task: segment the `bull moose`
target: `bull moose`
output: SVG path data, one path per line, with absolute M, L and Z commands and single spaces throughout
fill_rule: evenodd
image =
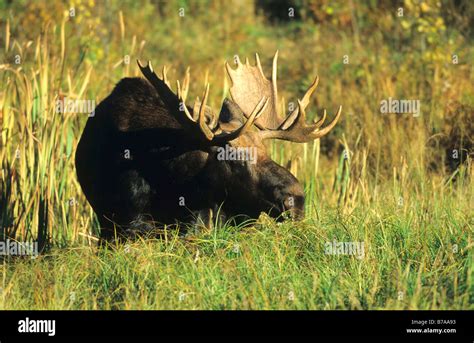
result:
M 189 72 L 181 84 L 178 80 L 176 94 L 171 88 L 164 67 L 161 78 L 156 75 L 149 61 L 145 67 L 137 60 L 140 69 L 145 78 L 124 78 L 115 87 L 111 94 L 98 105 L 93 116 L 88 119 L 76 151 L 76 168 L 79 182 L 100 223 L 102 240 L 109 240 L 118 235 L 127 237 L 136 232 L 147 232 L 160 225 L 193 222 L 198 214 L 217 212 L 229 218 L 257 218 L 263 212 L 280 219 L 284 213 L 298 219 L 304 216 L 304 188 L 291 173 L 271 159 L 263 142 L 269 139 L 277 139 L 295 142 L 308 142 L 324 136 L 335 126 L 341 115 L 341 106 L 330 124 L 321 129 L 326 117 L 326 111 L 320 120 L 311 124 L 306 123 L 306 109 L 320 79 L 316 77 L 294 110 L 284 118 L 278 113 L 277 98 L 277 51 L 274 55 L 271 82 L 265 76 L 257 53 L 255 65 L 241 62 L 237 56 L 235 70 L 226 62 L 225 67 L 232 84 L 230 96 L 223 101 L 219 114 L 207 105 L 210 84 L 206 86 L 202 100 L 196 99 L 192 108 L 185 104 L 189 83 Z M 243 159 L 219 158 L 219 151 L 228 148 L 251 148 L 255 153 L 252 161 Z

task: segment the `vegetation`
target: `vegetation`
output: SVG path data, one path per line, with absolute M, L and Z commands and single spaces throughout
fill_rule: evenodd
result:
M 0 1 L 0 47 L 0 240 L 37 241 L 43 253 L 37 257 L 4 257 L 0 269 L 0 309 L 474 309 L 474 207 L 473 201 L 474 83 L 473 6 L 470 1 L 419 2 L 408 0 L 395 4 L 371 1 L 363 5 L 344 1 L 296 1 L 276 7 L 272 1 L 243 1 L 230 4 L 224 1 L 111 1 L 75 0 L 43 2 L 27 1 Z M 181 236 L 170 230 L 163 240 L 143 239 L 108 249 L 97 249 L 98 223 L 77 182 L 74 165 L 74 151 L 88 114 L 56 112 L 57 99 L 94 100 L 97 105 L 123 76 L 140 76 L 135 59 L 152 60 L 155 66 L 167 64 L 172 79 L 182 79 L 188 65 L 191 69 L 190 99 L 202 92 L 204 80 L 211 81 L 211 105 L 218 109 L 229 88 L 224 76 L 224 60 L 260 53 L 265 73 L 270 72 L 272 55 L 279 49 L 279 89 L 283 104 L 292 105 L 318 73 L 320 79 L 316 104 L 310 104 L 308 117 L 320 115 L 325 107 L 332 116 L 340 103 L 343 107 L 343 120 L 329 136 L 310 144 L 273 143 L 269 148 L 275 161 L 285 165 L 291 160 L 291 170 L 305 185 L 307 218 L 302 222 L 277 224 L 264 215 L 249 229 L 218 223 L 214 229 Z M 420 115 L 380 113 L 381 100 L 391 98 L 420 100 Z M 365 250 L 363 256 L 327 254 L 327 242 L 362 242 Z

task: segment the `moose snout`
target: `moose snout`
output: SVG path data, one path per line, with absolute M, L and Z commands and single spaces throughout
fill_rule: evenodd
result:
M 304 188 L 295 177 L 287 170 L 272 161 L 268 161 L 264 166 L 260 166 L 262 174 L 261 180 L 265 181 L 262 186 L 267 190 L 265 202 L 272 208 L 263 211 L 268 213 L 274 218 L 280 221 L 287 219 L 300 220 L 304 218 L 304 205 L 305 201 Z
M 289 195 L 291 196 L 287 196 L 283 202 L 282 207 L 282 213 L 286 214 L 286 217 L 288 217 L 294 220 L 300 220 L 304 218 L 304 196 L 302 195 Z
M 279 222 L 282 222 L 289 219 L 292 220 L 300 220 L 304 219 L 304 195 L 287 195 L 279 197 L 279 201 L 276 202 L 273 207 L 270 211 L 266 211 Z

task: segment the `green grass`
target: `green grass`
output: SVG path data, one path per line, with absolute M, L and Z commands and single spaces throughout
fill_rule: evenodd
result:
M 346 215 L 328 207 L 316 205 L 318 216 L 299 223 L 286 222 L 278 225 L 265 216 L 253 227 L 241 229 L 219 224 L 214 230 L 181 237 L 170 231 L 163 240 L 143 239 L 117 246 L 113 249 L 98 249 L 93 246 L 78 245 L 65 248 L 56 248 L 34 259 L 26 258 L 3 262 L 0 308 L 5 309 L 473 309 L 474 269 L 472 249 L 473 221 L 467 210 L 454 201 L 453 195 L 441 200 L 432 199 L 430 206 L 413 200 L 406 209 L 394 203 L 390 206 L 382 199 L 354 210 L 352 214 Z M 364 257 L 325 254 L 325 243 L 335 241 L 364 243 Z

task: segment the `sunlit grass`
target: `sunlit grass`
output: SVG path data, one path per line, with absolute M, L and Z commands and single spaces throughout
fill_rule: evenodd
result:
M 3 262 L 3 295 L 0 299 L 0 307 L 6 309 L 267 309 L 455 309 L 472 309 L 473 266 L 472 261 L 472 226 L 466 214 L 452 205 L 439 201 L 433 204 L 433 213 L 428 218 L 416 203 L 412 212 L 401 208 L 387 209 L 382 201 L 365 208 L 356 209 L 352 215 L 345 216 L 325 206 L 316 206 L 321 219 L 312 218 L 297 224 L 289 222 L 277 225 L 263 218 L 255 227 L 241 230 L 225 226 L 211 232 L 180 237 L 172 232 L 163 240 L 139 240 L 109 250 L 79 245 L 66 248 L 54 248 L 46 254 L 37 258 Z M 324 243 L 334 241 L 365 241 L 365 253 L 363 257 L 324 254 Z

